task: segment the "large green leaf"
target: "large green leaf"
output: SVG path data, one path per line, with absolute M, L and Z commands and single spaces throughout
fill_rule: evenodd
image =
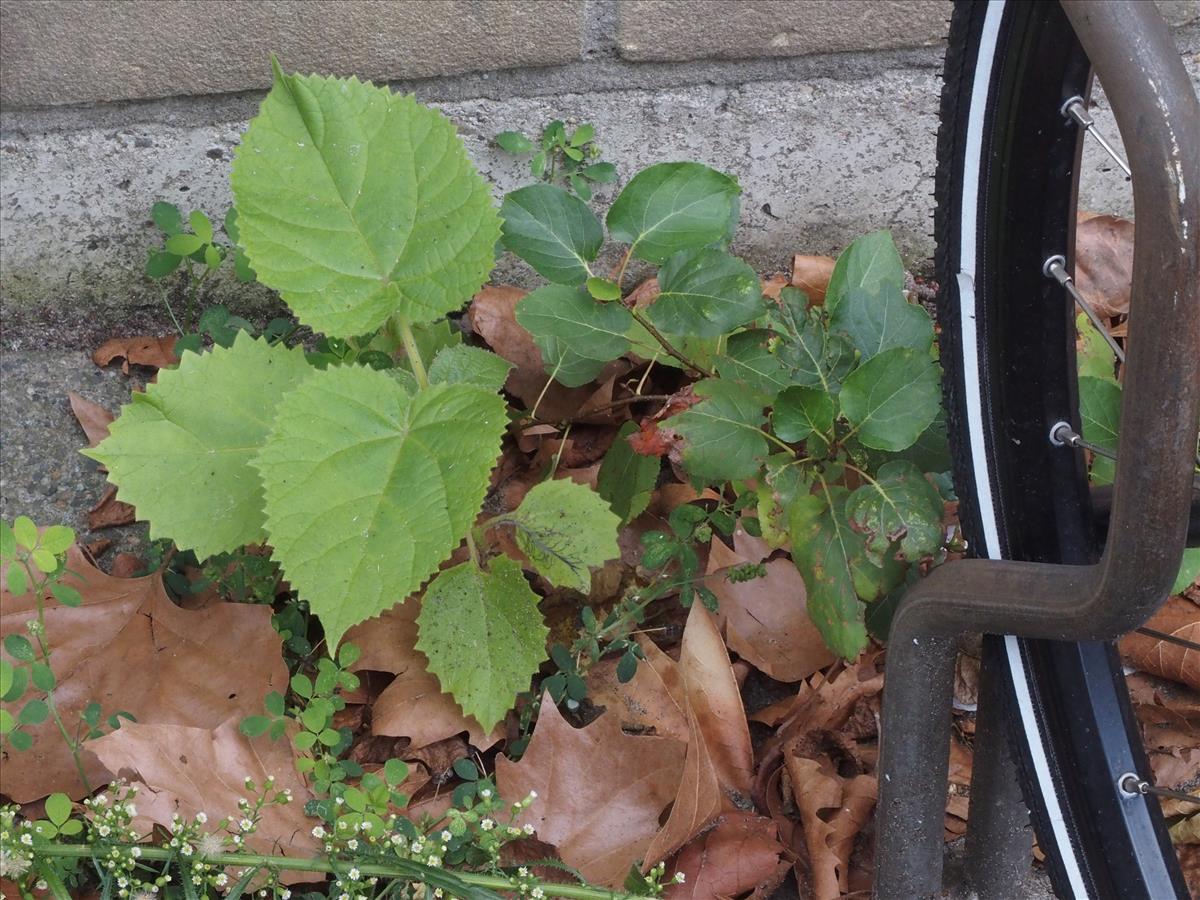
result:
M 936 417 L 940 402 L 939 369 L 928 354 L 900 347 L 883 352 L 864 363 L 846 377 L 839 398 L 843 413 L 856 428 L 859 440 L 866 446 L 889 451 L 901 451 L 912 445 Z
M 631 345 L 627 335 L 634 321 L 628 310 L 618 303 L 602 303 L 595 300 L 583 289 L 557 285 L 548 285 L 532 292 L 521 300 L 516 307 L 516 318 L 519 324 L 532 334 L 541 352 L 546 371 L 562 384 L 573 387 L 583 385 L 594 379 L 608 362 L 619 357 L 629 350 Z
M 859 237 L 838 257 L 826 291 L 825 307 L 833 312 L 852 288 L 861 288 L 873 293 L 884 286 L 902 292 L 904 285 L 904 267 L 889 231 L 883 230 Z
M 727 333 L 759 316 L 763 310 L 761 284 L 756 274 L 745 262 L 720 250 L 704 249 L 697 251 L 682 251 L 670 256 L 657 274 L 660 291 L 647 312 L 653 324 L 662 332 L 712 338 Z
M 428 377 L 431 383 L 469 383 L 497 392 L 501 389 L 513 364 L 494 353 L 472 346 L 458 344 L 443 348 L 436 354 L 428 371 Z
M 1089 376 L 1079 377 L 1079 405 L 1083 439 L 1116 453 L 1117 449 L 1122 389 L 1114 380 Z M 1093 460 L 1090 475 L 1092 483 L 1099 485 L 1111 484 L 1115 476 L 1115 461 L 1096 455 Z
M 1189 548 L 1184 550 L 1180 568 L 1171 590 L 1172 595 L 1181 593 L 1200 577 L 1200 548 Z
M 529 689 L 531 680 L 546 657 L 545 643 L 549 632 L 538 609 L 538 597 L 530 588 L 518 563 L 502 556 L 490 561 L 490 571 L 484 571 L 471 561 L 441 572 L 426 589 L 418 617 L 419 635 L 416 646 L 429 660 L 429 669 L 467 714 L 474 717 L 485 731 L 490 731 L 513 705 L 518 694 Z
M 742 382 L 754 390 L 770 399 L 792 384 L 791 377 L 778 355 L 770 350 L 774 332 L 763 329 L 754 329 L 733 334 L 728 340 L 724 355 L 716 359 L 716 370 L 721 377 Z
M 771 309 L 771 321 L 780 336 L 773 350 L 787 371 L 790 382 L 797 385 L 819 387 L 831 394 L 838 392 L 841 382 L 855 364 L 855 349 L 848 338 L 841 334 L 828 332 L 820 308 L 806 309 L 807 301 L 802 293 L 794 289 L 786 288 L 781 293 L 781 304 Z
M 518 546 L 541 575 L 556 586 L 572 588 L 586 595 L 591 586 L 590 568 L 600 566 L 619 555 L 616 532 L 621 520 L 601 496 L 590 488 L 567 479 L 543 481 L 529 491 L 516 511 L 504 520 L 513 525 Z
M 827 488 L 829 499 L 822 495 L 805 494 L 793 501 L 788 510 L 788 526 L 793 559 L 806 584 L 808 613 L 830 649 L 846 659 L 854 659 L 866 646 L 867 634 L 864 622 L 864 607 L 856 593 L 852 560 L 861 556 L 862 537 L 852 531 L 845 517 L 846 489 L 839 486 Z
M 1076 316 L 1077 346 L 1077 369 L 1080 376 L 1091 376 L 1115 382 L 1115 373 L 1116 357 L 1109 345 L 1101 334 L 1091 323 L 1086 314 L 1080 313 Z
M 615 440 L 603 459 L 597 478 L 597 491 L 624 524 L 641 514 L 648 506 L 661 469 L 661 460 L 656 456 L 648 456 L 635 453 L 627 438 L 639 430 L 635 422 L 626 422 L 619 431 Z
M 416 322 L 431 322 L 460 307 L 482 285 L 493 265 L 499 222 L 488 187 L 472 166 L 450 120 L 414 100 L 354 79 L 285 75 L 277 70 L 274 84 L 242 140 L 231 172 L 241 241 L 260 282 L 277 290 L 303 323 L 330 335 L 348 337 L 373 331 L 395 313 Z
M 865 537 L 867 555 L 875 564 L 882 564 L 893 543 L 900 541 L 900 550 L 907 560 L 915 561 L 936 552 L 943 543 L 943 503 L 937 491 L 910 461 L 894 460 L 879 468 L 872 483 L 864 484 L 851 494 L 846 505 L 846 513 L 849 523 Z
M 830 319 L 830 331 L 846 333 L 865 360 L 893 347 L 907 347 L 927 354 L 932 346 L 934 333 L 932 320 L 923 307 L 908 302 L 900 291 L 889 284 L 881 284 L 874 289 L 851 287 L 841 302 L 833 309 Z
M 255 463 L 263 480 L 268 535 L 289 580 L 320 618 L 332 649 L 350 626 L 382 612 L 418 589 L 466 535 L 483 500 L 507 420 L 503 400 L 494 392 L 465 384 L 434 385 L 412 397 L 385 372 L 345 365 L 314 374 L 280 403 L 275 424 Z
M 661 265 L 672 254 L 682 250 L 697 249 L 719 242 L 726 237 L 730 219 L 735 213 L 740 188 L 733 178 L 698 163 L 681 162 L 654 164 L 633 177 L 615 200 L 606 218 L 609 234 L 614 239 L 631 245 L 632 255 Z
M 793 386 L 780 393 L 776 400 L 772 414 L 772 428 L 777 437 L 789 443 L 804 440 L 815 433 L 824 444 L 829 445 L 835 414 L 835 403 L 832 397 L 822 389 L 802 386 Z
M 695 393 L 704 399 L 684 412 L 667 419 L 662 425 L 677 431 L 684 439 L 682 458 L 689 477 L 711 483 L 753 477 L 758 473 L 761 461 L 767 454 L 767 443 L 761 429 L 765 422 L 762 398 L 740 385 L 719 379 L 708 379 L 695 384 Z
M 264 539 L 263 493 L 258 476 L 249 463 L 267 437 L 278 401 L 312 373 L 302 351 L 254 339 L 240 331 L 229 349 L 217 347 L 207 354 L 184 353 L 177 368 L 160 370 L 156 383 L 135 394 L 109 429 L 109 436 L 94 449 L 80 451 L 109 468 L 109 481 L 119 486 L 121 499 L 135 506 L 141 518 L 149 520 L 151 538 L 170 538 L 182 548 L 193 549 L 202 558 Z
M 501 207 L 503 245 L 527 262 L 541 275 L 553 282 L 571 286 L 583 283 L 592 275 L 588 263 L 594 261 L 603 241 L 603 230 L 596 216 L 584 202 L 558 187 L 546 184 L 535 184 L 510 193 L 505 198 Z

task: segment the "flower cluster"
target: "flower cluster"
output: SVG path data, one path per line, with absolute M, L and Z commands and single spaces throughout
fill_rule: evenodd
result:
M 34 841 L 31 822 L 25 821 L 17 822 L 18 806 L 6 806 L 0 809 L 0 877 L 16 882 L 20 882 L 29 871 L 32 865 L 32 848 Z
M 157 896 L 162 888 L 171 881 L 169 874 L 160 874 L 148 880 L 140 874 L 142 849 L 137 843 L 141 837 L 131 824 L 138 813 L 134 801 L 138 792 L 137 787 L 117 783 L 110 786 L 113 796 L 104 791 L 82 802 L 88 811 L 86 834 L 88 842 L 94 846 L 96 865 L 103 869 L 116 887 L 115 895 L 123 900 L 136 897 L 140 900 Z

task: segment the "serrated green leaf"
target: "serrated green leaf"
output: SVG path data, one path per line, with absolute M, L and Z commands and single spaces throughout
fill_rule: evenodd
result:
M 943 543 L 943 504 L 938 492 L 912 463 L 905 460 L 895 460 L 882 465 L 874 476 L 874 483 L 864 484 L 851 494 L 846 505 L 846 513 L 849 523 L 865 537 L 868 557 L 878 565 L 882 565 L 892 543 L 900 541 L 900 551 L 907 560 L 916 561 L 937 551 Z
M 173 235 L 179 233 L 182 229 L 182 213 L 176 205 L 163 201 L 158 201 L 151 207 L 151 217 L 157 227 L 167 235 Z
M 12 529 L 16 542 L 26 550 L 33 550 L 38 545 L 38 529 L 33 520 L 27 516 L 17 516 L 13 523 Z
M 771 399 L 793 383 L 781 359 L 769 348 L 775 333 L 764 329 L 756 329 L 737 333 L 729 337 L 724 355 L 717 358 L 715 365 L 718 373 L 722 378 L 743 382 L 753 390 Z
M 900 347 L 885 351 L 865 362 L 846 377 L 839 396 L 840 405 L 846 417 L 857 430 L 857 437 L 866 446 L 889 451 L 901 451 L 911 446 L 936 417 L 940 402 L 940 379 L 938 367 L 926 353 Z
M 386 372 L 347 365 L 316 373 L 280 402 L 274 425 L 254 463 L 262 478 L 267 526 L 276 559 L 282 564 L 289 581 L 322 622 L 330 648 L 335 648 L 348 628 L 391 607 L 415 591 L 463 539 L 482 503 L 507 421 L 504 402 L 497 394 L 467 384 L 433 385 L 411 398 Z
M 169 537 L 182 548 L 194 549 L 201 558 L 263 540 L 262 488 L 250 462 L 267 437 L 278 401 L 312 372 L 301 349 L 267 344 L 240 331 L 229 349 L 218 347 L 205 354 L 184 354 L 176 370 L 160 370 L 157 382 L 132 398 L 109 428 L 109 436 L 94 449 L 80 451 L 109 468 L 109 481 L 119 486 L 121 499 L 134 505 L 142 519 L 149 519 L 151 538 Z
M 832 313 L 852 288 L 860 288 L 873 293 L 884 287 L 902 292 L 904 285 L 904 267 L 889 231 L 882 230 L 858 238 L 838 257 L 826 291 L 825 307 Z
M 531 152 L 535 146 L 531 140 L 522 133 L 517 131 L 505 131 L 496 135 L 494 140 L 499 147 L 509 153 L 514 154 L 523 154 Z
M 619 357 L 629 350 L 631 345 L 627 333 L 634 323 L 630 312 L 620 304 L 596 302 L 584 290 L 558 285 L 548 285 L 532 292 L 517 304 L 515 315 L 518 323 L 532 334 L 541 352 L 547 373 L 566 386 L 578 387 L 594 379 L 608 362 Z
M 760 428 L 765 422 L 762 398 L 738 385 L 718 379 L 708 379 L 695 384 L 695 392 L 704 400 L 681 413 L 664 421 L 664 427 L 675 429 L 683 438 L 683 463 L 690 477 L 712 483 L 754 477 L 759 470 L 761 459 L 767 455 L 767 442 Z
M 703 249 L 696 251 L 681 251 L 668 258 L 657 274 L 660 290 L 647 311 L 648 317 L 659 330 L 671 334 L 684 334 L 702 337 L 717 337 L 753 320 L 763 312 L 763 306 L 760 281 L 754 272 L 745 262 L 722 251 L 713 249 Z
M 503 245 L 530 264 L 538 273 L 555 283 L 574 286 L 584 283 L 592 274 L 588 264 L 594 260 L 603 242 L 603 230 L 598 219 L 584 202 L 556 186 L 537 184 L 507 194 L 501 207 Z
M 867 644 L 867 634 L 864 622 L 864 607 L 856 594 L 851 562 L 860 552 L 862 539 L 852 531 L 844 516 L 846 490 L 838 485 L 827 488 L 833 507 L 824 496 L 805 494 L 792 502 L 788 511 L 788 525 L 793 559 L 805 582 L 809 615 L 830 649 L 847 660 L 854 659 Z
M 502 388 L 513 365 L 498 355 L 478 348 L 461 344 L 447 347 L 438 352 L 429 368 L 428 376 L 430 383 L 471 384 L 496 392 Z
M 843 299 L 832 311 L 829 326 L 831 331 L 845 333 L 866 360 L 894 347 L 905 347 L 927 354 L 932 346 L 934 334 L 932 319 L 923 307 L 908 302 L 894 286 L 884 283 L 872 290 L 864 287 L 851 287 Z
M 500 225 L 487 185 L 471 164 L 451 121 L 412 98 L 351 79 L 279 74 L 241 142 L 233 164 L 232 185 L 238 211 L 239 240 L 260 282 L 279 291 L 301 322 L 329 335 L 348 337 L 373 331 L 395 313 L 414 322 L 431 322 L 462 306 L 483 284 L 492 267 Z
M 1115 369 L 1116 357 L 1107 342 L 1084 313 L 1079 313 L 1076 318 L 1077 344 L 1077 367 L 1079 376 L 1089 376 L 1111 381 L 1115 381 Z
M 835 413 L 835 404 L 833 398 L 821 388 L 798 386 L 793 386 L 781 392 L 775 401 L 772 414 L 772 428 L 776 436 L 787 443 L 804 440 L 815 433 L 825 444 L 829 444 Z
M 639 516 L 648 506 L 661 469 L 661 460 L 655 456 L 647 456 L 635 453 L 627 438 L 639 430 L 635 422 L 626 422 L 619 431 L 616 438 L 603 459 L 597 478 L 597 492 L 610 506 L 624 524 Z
M 1122 389 L 1114 380 L 1089 376 L 1079 377 L 1079 408 L 1083 439 L 1116 453 L 1118 440 Z M 1111 484 L 1115 476 L 1115 461 L 1096 455 L 1093 459 L 1090 474 L 1091 482 L 1096 485 Z
M 518 693 L 528 690 L 532 678 L 546 657 L 545 643 L 549 632 L 537 607 L 538 597 L 529 587 L 518 563 L 503 557 L 496 557 L 486 573 L 469 561 L 440 573 L 426 589 L 418 619 L 419 637 L 415 646 L 429 659 L 429 669 L 467 714 L 474 717 L 486 732 L 495 726 L 512 706 Z
M 724 239 L 740 188 L 735 179 L 698 163 L 680 162 L 653 165 L 635 175 L 616 198 L 605 219 L 611 239 L 630 244 L 633 257 L 661 264 L 672 254 L 682 250 L 702 248 Z
M 517 545 L 539 573 L 554 585 L 588 593 L 591 586 L 591 569 L 619 556 L 616 533 L 621 520 L 598 493 L 568 479 L 542 481 L 530 490 L 516 511 L 505 519 L 514 525 Z

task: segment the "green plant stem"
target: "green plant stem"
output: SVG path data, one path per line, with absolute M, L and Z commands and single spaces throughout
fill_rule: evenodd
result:
M 635 308 L 630 308 L 629 310 L 633 318 L 646 329 L 649 334 L 658 342 L 667 353 L 688 368 L 704 377 L 709 378 L 715 377 L 713 373 L 688 358 L 675 348 L 641 312 Z
M 400 316 L 395 316 L 392 320 L 395 324 L 414 374 L 420 388 L 424 389 L 428 387 L 428 375 L 418 349 L 411 325 L 407 318 Z
M 773 443 L 794 457 L 797 455 L 794 449 L 777 437 L 764 429 L 759 429 L 759 430 L 767 440 Z
M 209 276 L 214 270 L 206 266 L 204 273 L 197 279 L 193 277 L 192 281 L 187 305 L 186 320 L 189 328 L 195 327 L 196 323 L 195 318 L 195 313 L 200 289 Z
M 210 856 L 194 855 L 189 861 L 210 863 L 222 867 L 228 866 L 269 868 L 274 870 L 322 873 L 335 873 L 353 864 L 363 875 L 390 878 L 414 878 L 414 872 L 406 867 L 386 864 L 360 863 L 350 860 L 332 860 L 325 858 L 296 858 L 245 853 L 225 853 Z M 624 900 L 632 895 L 579 885 L 569 885 L 538 882 L 546 896 L 569 898 L 577 900 Z M 95 851 L 88 845 L 71 845 L 51 843 L 35 847 L 35 853 L 45 857 L 76 859 L 91 859 Z M 506 877 L 446 870 L 448 874 L 468 884 L 494 890 L 511 892 L 515 885 Z M 126 850 L 138 845 L 141 849 L 140 861 L 174 861 L 180 858 L 177 850 L 131 844 L 118 846 Z

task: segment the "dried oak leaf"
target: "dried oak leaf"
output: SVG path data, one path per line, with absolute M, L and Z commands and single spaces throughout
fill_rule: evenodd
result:
M 689 738 L 682 775 L 668 820 L 647 847 L 642 868 L 643 872 L 681 848 L 704 830 L 721 812 L 727 805 L 708 749 L 706 737 L 700 729 L 696 715 L 688 705 Z
M 705 584 L 719 600 L 717 620 L 730 649 L 769 677 L 781 682 L 797 682 L 830 664 L 836 659 L 828 649 L 807 611 L 806 591 L 803 579 L 791 560 L 779 559 L 765 563 L 766 575 L 748 581 L 734 582 L 728 577 L 733 570 L 753 561 L 727 547 L 718 537 L 711 541 Z
M 621 683 L 616 675 L 617 659 L 605 660 L 590 670 L 587 677 L 589 696 L 595 704 L 605 707 L 607 714 L 618 716 L 622 727 L 630 730 L 649 731 L 687 743 L 690 734 L 687 707 L 686 691 L 678 664 L 645 636 L 638 636 L 638 641 L 645 658 L 638 666 L 633 678 L 628 683 Z
M 1100 316 L 1109 318 L 1128 313 L 1131 287 L 1134 234 L 1134 222 L 1109 215 L 1095 215 L 1080 213 L 1076 229 L 1075 280 L 1080 292 L 1086 297 Z
M 281 656 L 279 638 L 270 623 L 270 607 L 220 602 L 195 613 L 178 608 L 167 596 L 159 574 L 133 579 L 111 577 L 90 565 L 77 546 L 68 551 L 66 583 L 80 591 L 84 602 L 77 608 L 63 607 L 51 597 L 45 600 L 45 628 L 58 685 L 54 694 L 64 721 L 72 724 L 90 701 L 100 702 L 104 716 L 127 710 L 143 725 L 176 725 L 208 729 L 261 711 L 266 693 L 287 690 L 288 673 Z M 32 729 L 33 749 L 6 759 L 0 770 L 0 791 L 21 804 L 60 790 L 77 799 L 86 794 L 69 752 L 50 720 Z M 1 635 L 20 632 L 37 611 L 33 594 L 14 597 L 6 591 L 2 595 Z M 91 784 L 103 783 L 113 775 L 91 752 L 89 741 L 82 755 Z
M 68 391 L 68 397 L 72 411 L 87 437 L 89 447 L 94 447 L 108 436 L 109 426 L 115 417 L 110 411 L 72 391 Z
M 93 362 L 100 367 L 106 366 L 115 359 L 122 359 L 122 372 L 128 376 L 130 364 L 143 365 L 158 368 L 173 366 L 178 360 L 174 350 L 176 339 L 174 335 L 159 337 L 149 337 L 143 336 L 124 338 L 114 338 L 107 341 L 91 355 Z
M 305 816 L 304 805 L 312 796 L 296 770 L 291 740 L 272 741 L 266 736 L 250 739 L 238 731 L 239 715 L 211 729 L 172 724 L 129 723 L 87 745 L 109 771 L 127 776 L 140 787 L 136 805 L 140 821 L 169 829 L 174 813 L 188 820 L 200 812 L 235 815 L 239 798 L 248 797 L 244 781 L 249 777 L 261 788 L 268 776 L 275 776 L 275 791 L 291 790 L 294 799 L 288 804 L 273 804 L 264 808 L 258 830 L 245 841 L 252 852 L 310 857 L 321 845 L 311 834 L 312 822 Z
M 1120 651 L 1128 665 L 1151 674 L 1185 684 L 1193 690 L 1200 691 L 1200 651 L 1182 645 L 1134 632 L 1120 640 Z M 1146 627 L 1193 643 L 1200 642 L 1200 606 L 1185 598 L 1176 596 L 1170 598 L 1147 623 Z
M 752 899 L 769 897 L 785 876 L 792 863 L 786 858 L 787 849 L 779 840 L 778 829 L 772 820 L 752 813 L 739 811 L 723 814 L 714 828 L 698 837 L 680 852 L 670 870 L 684 872 L 685 883 L 670 886 L 664 895 L 668 900 L 704 900 L 740 896 L 752 890 Z
M 92 531 L 112 527 L 127 525 L 136 521 L 136 509 L 131 505 L 117 499 L 117 487 L 109 485 L 105 490 L 100 499 L 88 512 L 88 526 Z
M 836 262 L 834 258 L 827 256 L 796 254 L 793 259 L 791 285 L 801 290 L 808 298 L 811 305 L 823 305 L 828 285 Z
M 504 735 L 500 724 L 488 735 L 473 717 L 466 716 L 450 695 L 443 692 L 437 679 L 427 670 L 427 658 L 415 648 L 418 631 L 416 621 L 421 601 L 410 598 L 380 615 L 350 629 L 345 639 L 361 648 L 361 655 L 352 668 L 356 671 L 368 670 L 393 673 L 396 677 L 381 693 L 372 706 L 371 728 L 372 734 L 409 738 L 413 749 L 421 748 L 466 731 L 471 743 L 482 750 L 491 747 Z
M 622 885 L 631 865 L 645 857 L 645 851 L 659 829 L 659 816 L 676 795 L 684 764 L 685 744 L 666 737 L 625 735 L 616 715 L 604 714 L 583 729 L 575 729 L 565 721 L 548 695 L 542 699 L 538 721 L 528 748 L 518 764 L 499 756 L 496 770 L 499 793 L 506 798 L 521 798 L 536 790 L 538 797 L 522 815 L 521 821 L 533 825 L 540 840 L 556 845 L 563 861 L 579 870 L 588 880 L 615 888 Z

